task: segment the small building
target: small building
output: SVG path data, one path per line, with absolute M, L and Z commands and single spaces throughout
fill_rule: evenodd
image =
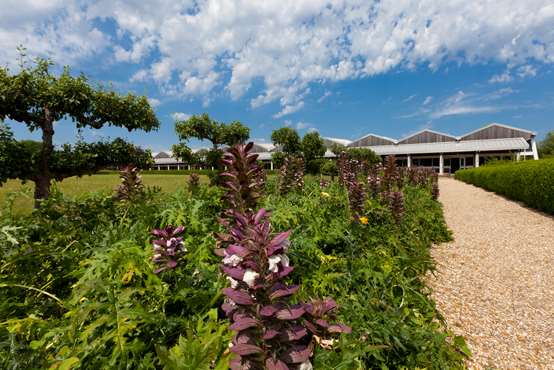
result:
M 461 136 L 457 136 L 426 129 L 397 140 L 374 134 L 369 134 L 351 142 L 348 147 L 369 148 L 382 157 L 394 154 L 399 165 L 408 167 L 415 166 L 432 168 L 440 174 L 452 173 L 462 168 L 478 167 L 491 159 L 514 159 L 518 160 L 529 158 L 538 159 L 538 155 L 534 132 L 497 123 L 492 123 Z

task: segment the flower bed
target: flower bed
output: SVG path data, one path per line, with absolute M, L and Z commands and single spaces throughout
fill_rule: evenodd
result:
M 371 167 L 343 156 L 341 160 L 341 184 L 302 176 L 301 163 L 290 162 L 289 179 L 269 178 L 268 183 L 246 147 L 237 148 L 226 157 L 229 174 L 222 174 L 222 187 L 193 183 L 171 195 L 160 195 L 148 189 L 135 198 L 122 200 L 109 194 L 95 194 L 72 201 L 57 193 L 31 215 L 15 217 L 4 211 L 0 216 L 1 273 L 0 298 L 0 367 L 5 368 L 176 368 L 205 369 L 244 368 L 294 369 L 363 368 L 451 368 L 460 366 L 467 351 L 461 337 L 453 337 L 444 327 L 421 277 L 434 266 L 429 254 L 431 244 L 450 240 L 439 203 L 433 199 L 436 178 L 422 170 L 400 171 L 391 159 L 384 168 Z

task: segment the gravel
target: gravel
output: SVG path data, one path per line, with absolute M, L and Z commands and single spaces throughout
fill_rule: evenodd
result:
M 554 217 L 530 209 L 495 194 L 450 178 L 440 178 L 440 197 L 448 226 L 453 231 L 454 241 L 433 247 L 432 253 L 437 265 L 437 271 L 427 279 L 438 308 L 445 318 L 450 329 L 458 335 L 463 335 L 474 356 L 466 364 L 471 369 L 491 368 L 512 369 L 554 369 Z

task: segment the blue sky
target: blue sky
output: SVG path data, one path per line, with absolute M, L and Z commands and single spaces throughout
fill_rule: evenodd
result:
M 396 138 L 427 128 L 459 135 L 494 121 L 537 131 L 539 138 L 554 128 L 554 6 L 550 1 L 537 0 L 518 4 L 512 1 L 379 1 L 309 1 L 267 0 L 263 2 L 214 0 L 196 1 L 90 1 L 84 0 L 66 1 L 0 0 L 3 11 L 0 15 L 0 62 L 16 70 L 16 47 L 22 43 L 31 55 L 49 56 L 59 64 L 70 64 L 75 72 L 84 72 L 95 82 L 107 84 L 124 93 L 131 91 L 148 96 L 162 124 L 156 133 L 133 132 L 112 128 L 82 132 L 86 140 L 122 136 L 154 151 L 166 149 L 178 141 L 173 128 L 175 119 L 206 112 L 219 121 L 238 120 L 248 125 L 255 140 L 268 140 L 272 130 L 287 125 L 298 129 L 301 134 L 315 129 L 325 136 L 353 139 L 370 132 Z M 59 122 L 56 129 L 55 143 L 74 142 L 77 132 L 71 122 Z M 22 125 L 11 123 L 18 138 L 38 138 Z

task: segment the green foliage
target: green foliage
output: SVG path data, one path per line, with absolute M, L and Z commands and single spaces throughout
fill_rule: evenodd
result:
M 145 96 L 138 97 L 130 93 L 124 96 L 102 87 L 94 88 L 84 75 L 73 76 L 68 66 L 64 67 L 63 72 L 57 77 L 50 72 L 51 61 L 38 58 L 33 65 L 27 65 L 23 54 L 21 68 L 18 74 L 12 74 L 7 67 L 0 67 L 0 120 L 9 119 L 26 124 L 31 131 L 42 130 L 42 141 L 39 152 L 32 152 L 33 158 L 25 158 L 30 168 L 17 168 L 22 164 L 19 156 L 28 154 L 29 147 L 19 145 L 11 139 L 0 146 L 0 158 L 2 166 L 10 166 L 12 169 L 0 171 L 0 183 L 8 178 L 32 179 L 36 185 L 35 200 L 48 199 L 52 178 L 59 179 L 91 171 L 96 163 L 89 164 L 85 154 L 90 154 L 90 149 L 101 152 L 101 148 L 85 147 L 93 144 L 80 144 L 86 148 L 77 148 L 73 151 L 68 145 L 56 153 L 53 144 L 54 123 L 65 118 L 73 120 L 78 128 L 88 127 L 98 129 L 106 125 L 123 127 L 129 130 L 140 129 L 148 131 L 159 127 L 159 123 Z M 69 169 L 68 174 L 64 171 Z
M 304 135 L 302 139 L 301 145 L 301 149 L 304 156 L 306 162 L 308 163 L 313 160 L 324 156 L 326 150 L 323 139 L 322 140 L 318 132 L 311 132 Z
M 102 88 L 95 88 L 91 86 L 86 76 L 81 74 L 77 77 L 72 76 L 69 66 L 64 67 L 63 72 L 58 77 L 51 74 L 50 67 L 52 63 L 47 60 L 38 58 L 32 66 L 24 64 L 18 74 L 11 74 L 7 67 L 0 67 L 0 120 L 8 118 L 25 124 L 32 130 L 44 128 L 44 122 L 48 117 L 53 123 L 69 116 L 80 127 L 100 128 L 106 124 L 127 128 L 128 130 L 141 129 L 148 131 L 158 127 L 159 123 L 145 96 L 138 97 L 131 94 L 123 96 L 113 91 Z
M 369 148 L 347 148 L 346 151 L 349 154 L 350 158 L 360 161 L 365 162 L 371 165 L 376 164 L 381 162 L 381 157 L 379 156 Z
M 334 176 L 338 175 L 338 170 L 337 166 L 336 161 L 332 160 L 326 160 L 321 166 L 321 173 L 325 175 L 330 176 L 334 178 Z
M 554 131 L 549 131 L 546 135 L 544 139 L 540 142 L 539 141 L 538 147 L 539 155 L 541 158 L 554 156 Z
M 554 158 L 535 160 L 507 163 L 501 163 L 494 165 L 456 171 L 455 178 L 460 180 L 483 188 L 505 196 L 511 199 L 522 202 L 529 206 L 549 213 L 554 215 Z
M 186 142 L 193 138 L 201 140 L 209 140 L 213 145 L 214 149 L 218 149 L 222 144 L 231 145 L 244 142 L 249 138 L 249 129 L 241 123 L 237 121 L 232 122 L 228 124 L 216 121 L 211 119 L 207 113 L 200 115 L 193 115 L 185 121 L 176 122 L 175 127 L 180 140 Z
M 285 159 L 287 156 L 288 155 L 284 152 L 276 151 L 271 154 L 271 157 L 274 164 L 274 168 L 277 169 L 279 169 L 284 163 Z
M 150 150 L 144 150 L 120 138 L 116 138 L 112 141 L 102 141 L 94 143 L 78 142 L 74 145 L 66 144 L 52 152 L 48 167 L 49 172 L 53 179 L 60 181 L 68 177 L 92 174 L 106 168 L 130 165 L 140 168 L 147 168 L 152 160 Z M 33 180 L 40 172 L 39 163 L 41 158 L 42 142 L 26 140 L 19 141 L 13 140 L 0 141 L 0 185 L 8 179 Z
M 279 147 L 282 152 L 289 154 L 298 154 L 301 150 L 301 145 L 300 138 L 297 132 L 293 129 L 289 127 L 283 127 L 273 131 L 271 135 L 271 139 L 274 144 Z
M 192 194 L 183 188 L 172 194 L 161 195 L 152 192 L 134 202 L 117 202 L 107 193 L 91 193 L 70 201 L 56 192 L 30 215 L 14 217 L 2 211 L 0 215 L 0 340 L 0 368 L 161 369 L 226 369 L 230 358 L 225 349 L 230 340 L 229 330 L 216 309 L 222 303 L 221 288 L 226 285 L 218 269 L 219 258 L 213 253 L 215 245 L 214 233 L 223 231 L 216 221 L 223 210 L 222 192 L 218 187 L 201 185 Z M 303 190 L 281 195 L 271 177 L 262 204 L 272 212 L 271 220 L 275 232 L 293 229 L 289 254 L 295 268 L 290 283 L 302 283 L 298 298 L 334 296 L 339 304 L 339 320 L 353 328 L 353 334 L 343 337 L 329 350 L 318 348 L 314 355 L 314 368 L 319 369 L 413 368 L 461 368 L 466 346 L 462 339 L 447 331 L 423 282 L 423 275 L 434 267 L 429 252 L 430 246 L 450 239 L 439 203 L 433 200 L 428 188 L 407 186 L 404 190 L 405 215 L 402 223 L 396 224 L 389 208 L 373 200 L 367 200 L 364 215 L 369 221 L 367 225 L 351 223 L 345 190 L 334 182 L 322 191 L 317 182 L 308 177 Z M 183 224 L 186 252 L 175 269 L 156 275 L 152 263 L 151 229 Z

